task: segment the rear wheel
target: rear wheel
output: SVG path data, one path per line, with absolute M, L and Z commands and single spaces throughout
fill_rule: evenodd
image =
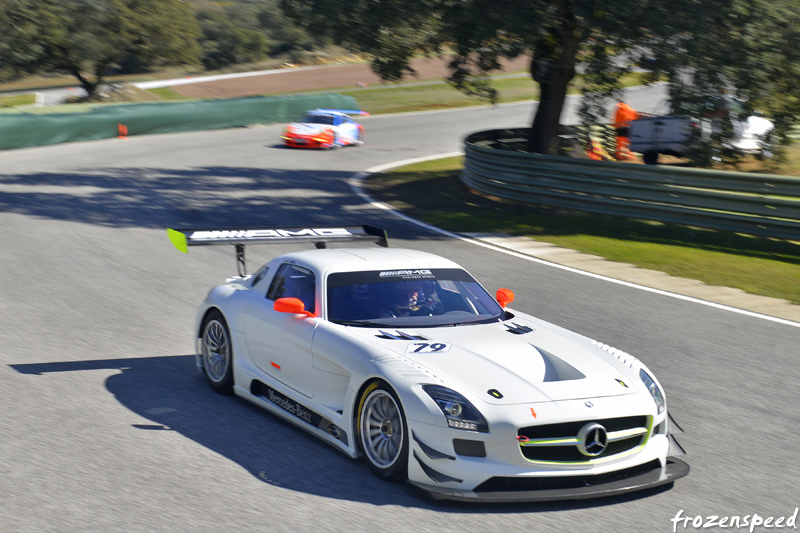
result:
M 232 344 L 228 326 L 222 314 L 217 310 L 213 310 L 206 316 L 202 326 L 202 343 L 201 352 L 203 367 L 210 386 L 218 393 L 228 395 L 233 394 L 233 357 Z
M 407 479 L 408 447 L 408 432 L 404 412 L 395 392 L 384 382 L 375 382 L 367 388 L 362 397 L 358 413 L 360 445 L 370 467 L 378 477 L 391 481 L 401 481 Z

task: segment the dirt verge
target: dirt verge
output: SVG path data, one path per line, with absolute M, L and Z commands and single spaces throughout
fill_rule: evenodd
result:
M 362 84 L 369 86 L 379 85 L 383 83 L 377 75 L 373 73 L 368 64 L 352 64 L 340 66 L 328 66 L 307 70 L 282 72 L 271 74 L 176 86 L 172 88 L 180 94 L 192 98 L 230 98 L 270 94 L 330 89 L 357 88 Z M 440 58 L 427 58 L 413 60 L 411 64 L 418 76 L 406 78 L 407 82 L 441 79 L 448 75 L 447 60 Z M 528 69 L 531 61 L 526 57 L 520 57 L 503 63 L 505 73 Z

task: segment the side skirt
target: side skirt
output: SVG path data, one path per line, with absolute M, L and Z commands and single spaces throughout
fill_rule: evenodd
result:
M 234 388 L 235 394 L 257 405 L 319 438 L 350 457 L 357 459 L 358 455 L 355 446 L 349 447 L 349 436 L 346 431 L 334 422 L 295 400 L 284 393 L 266 384 L 259 380 L 253 379 L 249 390 L 237 385 Z

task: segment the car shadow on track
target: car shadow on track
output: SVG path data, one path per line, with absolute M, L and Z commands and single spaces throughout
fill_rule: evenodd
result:
M 143 431 L 175 431 L 241 466 L 253 476 L 274 487 L 323 497 L 380 505 L 395 505 L 461 514 L 478 513 L 493 513 L 546 512 L 598 507 L 652 496 L 670 489 L 661 488 L 620 496 L 568 502 L 489 504 L 435 501 L 405 485 L 388 483 L 375 478 L 363 462 L 353 460 L 292 425 L 252 404 L 236 397 L 222 396 L 212 392 L 195 368 L 193 355 L 22 364 L 11 365 L 19 374 L 32 375 L 105 369 L 115 369 L 120 371 L 106 379 L 105 386 L 122 405 L 153 423 L 131 425 Z

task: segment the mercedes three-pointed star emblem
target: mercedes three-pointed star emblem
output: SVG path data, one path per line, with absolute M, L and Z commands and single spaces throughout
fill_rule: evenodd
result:
M 591 457 L 596 457 L 602 454 L 605 450 L 608 444 L 608 437 L 606 429 L 599 423 L 592 422 L 585 425 L 579 430 L 578 435 L 579 442 L 578 447 L 579 451 L 584 455 Z

